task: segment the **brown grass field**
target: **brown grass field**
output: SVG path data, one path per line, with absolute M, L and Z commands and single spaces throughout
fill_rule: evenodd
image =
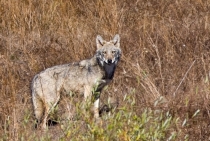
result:
M 210 36 L 210 0 L 192 0 L 188 1 L 184 0 L 106 0 L 77 0 L 4 0 L 0 0 L 0 140 L 108 140 L 173 140 L 205 141 L 210 140 Z M 161 130 L 161 138 L 151 138 L 155 134 L 149 128 L 150 123 L 145 127 L 140 128 L 138 125 L 127 121 L 135 117 L 128 117 L 119 121 L 112 127 L 110 133 L 105 126 L 98 127 L 92 125 L 91 120 L 86 120 L 90 125 L 87 129 L 75 124 L 75 126 L 64 130 L 69 132 L 65 132 L 61 125 L 51 126 L 48 131 L 44 132 L 40 131 L 34 127 L 35 119 L 32 106 L 30 86 L 33 76 L 44 69 L 56 65 L 63 64 L 77 61 L 88 58 L 94 55 L 96 48 L 95 38 L 99 34 L 106 40 L 112 39 L 116 33 L 120 33 L 121 41 L 122 57 L 116 71 L 114 79 L 110 85 L 101 93 L 102 104 L 107 102 L 107 95 L 111 95 L 119 104 L 115 113 L 125 111 L 134 113 L 136 118 L 141 117 L 146 109 L 153 111 L 151 116 L 158 117 L 166 114 L 171 116 L 170 124 L 165 131 Z M 147 137 L 131 138 L 144 129 Z M 114 123 L 109 119 L 105 119 L 103 124 Z M 159 120 L 154 120 L 161 123 L 164 117 Z M 172 139 L 172 134 L 175 135 Z

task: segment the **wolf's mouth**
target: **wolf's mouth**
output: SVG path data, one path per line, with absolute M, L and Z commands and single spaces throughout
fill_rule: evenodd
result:
M 110 65 L 115 63 L 116 62 L 111 59 L 109 59 L 104 62 L 109 65 Z

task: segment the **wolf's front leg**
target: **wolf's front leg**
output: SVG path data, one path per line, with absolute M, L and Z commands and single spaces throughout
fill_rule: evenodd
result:
M 99 118 L 99 106 L 100 102 L 99 97 L 94 103 L 94 117 L 95 119 Z

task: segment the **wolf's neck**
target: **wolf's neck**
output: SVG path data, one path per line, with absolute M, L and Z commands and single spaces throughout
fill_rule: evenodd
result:
M 105 74 L 104 79 L 108 79 L 112 80 L 113 78 L 116 67 L 115 63 L 111 64 L 106 64 L 105 62 L 103 68 L 105 72 Z

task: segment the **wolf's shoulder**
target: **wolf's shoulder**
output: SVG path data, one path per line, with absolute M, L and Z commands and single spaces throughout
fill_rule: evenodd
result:
M 89 59 L 86 59 L 79 62 L 79 66 L 82 67 L 88 68 L 94 66 L 96 66 L 97 65 L 96 56 L 93 57 Z

